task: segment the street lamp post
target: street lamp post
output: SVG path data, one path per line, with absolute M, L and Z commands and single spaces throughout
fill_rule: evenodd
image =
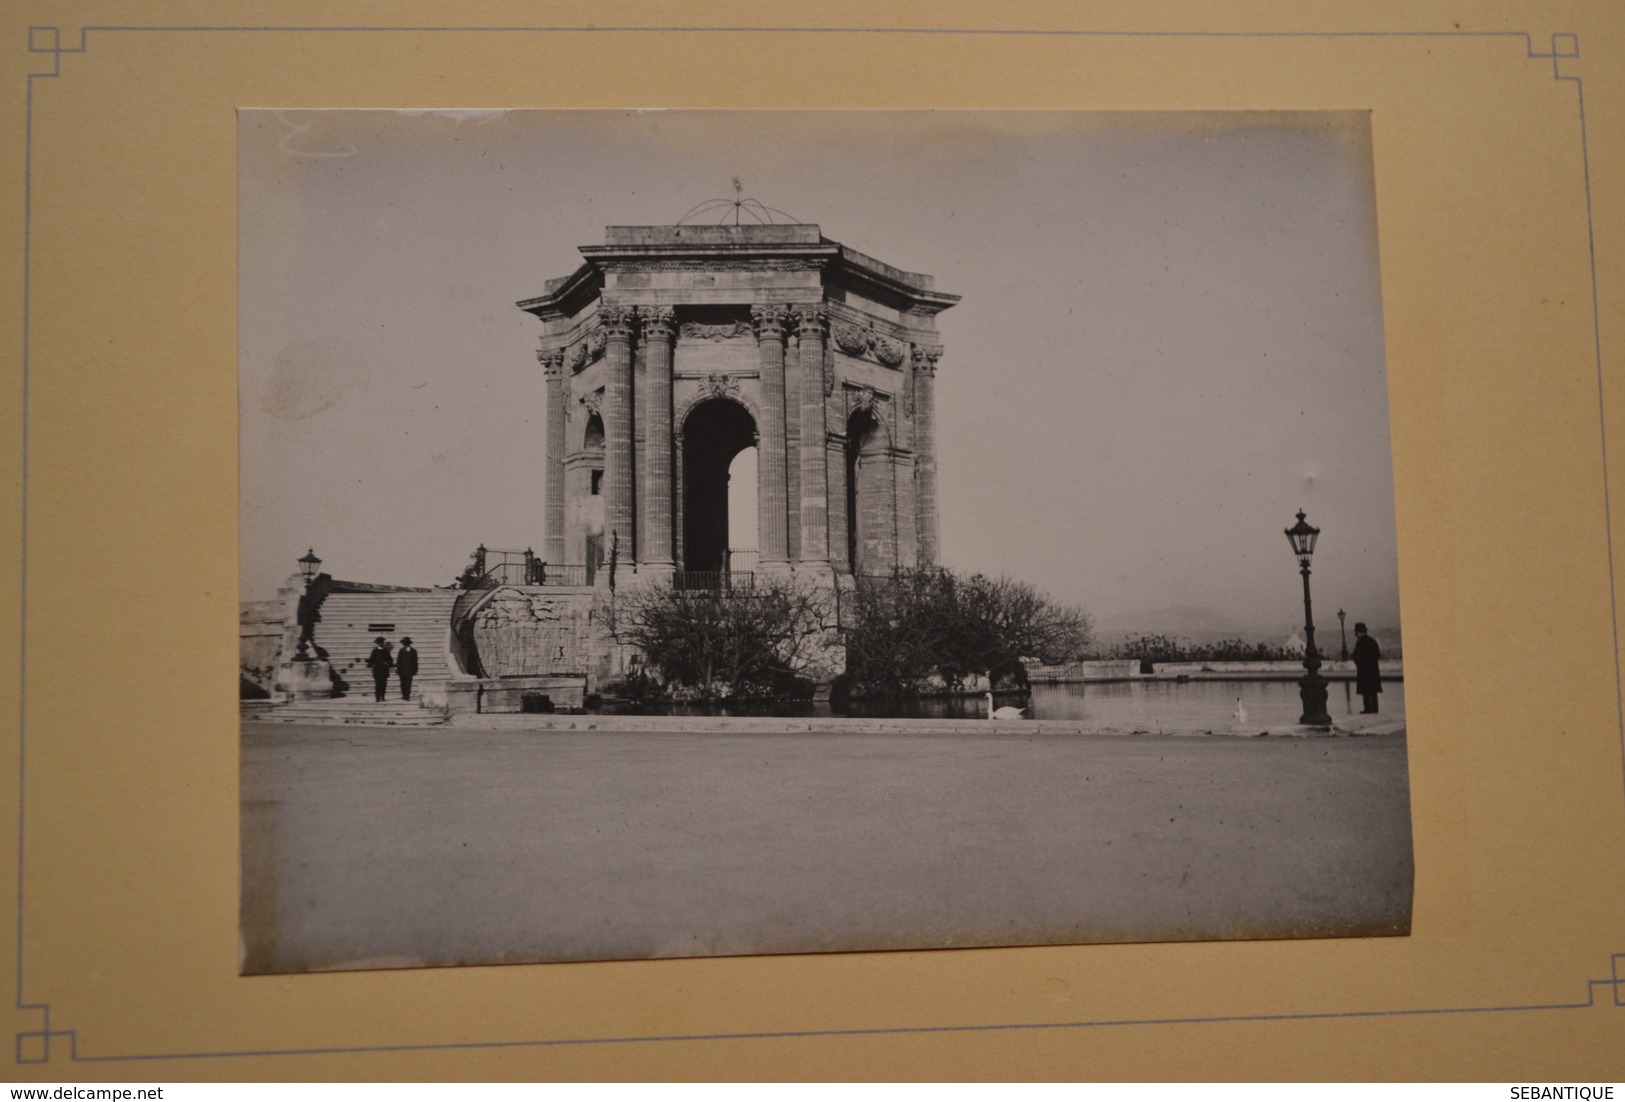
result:
M 1331 726 L 1331 719 L 1327 711 L 1327 681 L 1318 674 L 1320 662 L 1315 642 L 1310 589 L 1310 562 L 1320 530 L 1306 523 L 1304 512 L 1300 509 L 1297 515 L 1297 524 L 1285 531 L 1299 562 L 1303 583 L 1305 615 L 1306 650 L 1304 660 L 1306 675 L 1299 682 L 1303 713 L 1300 718 L 1300 724 L 1311 726 Z
M 1340 608 L 1337 614 L 1339 620 L 1340 628 L 1341 647 L 1340 652 L 1340 661 L 1344 662 L 1348 662 L 1348 652 L 1346 638 L 1346 633 L 1344 627 L 1346 612 Z
M 301 630 L 295 655 L 296 661 L 306 661 L 310 660 L 309 649 L 314 643 L 314 625 L 318 617 L 311 600 L 311 588 L 322 560 L 311 549 L 299 559 L 300 571 L 305 584 L 305 593 L 300 600 L 298 610 L 298 619 Z

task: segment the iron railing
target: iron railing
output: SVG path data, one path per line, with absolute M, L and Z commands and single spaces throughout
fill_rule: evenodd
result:
M 532 563 L 529 579 L 525 584 L 547 586 L 586 586 L 592 584 L 588 566 L 584 564 L 560 564 L 548 563 L 537 560 Z
M 585 586 L 591 584 L 590 568 L 581 564 L 553 564 L 542 561 L 528 548 L 524 552 L 489 549 L 481 545 L 473 556 L 474 567 L 484 569 L 472 582 L 466 584 L 454 603 L 451 615 L 451 630 L 454 654 L 465 672 L 478 677 L 484 675 L 473 640 L 471 615 L 475 606 L 492 590 L 501 586 Z M 495 563 L 491 561 L 493 556 L 500 556 Z

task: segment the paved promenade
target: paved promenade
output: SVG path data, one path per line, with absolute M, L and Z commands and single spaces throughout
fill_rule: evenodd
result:
M 244 723 L 242 764 L 245 970 L 253 972 L 383 966 L 1091 941 L 1405 932 L 1409 924 L 1412 868 L 1405 739 L 1395 721 L 1371 722 L 1366 737 L 1081 736 L 1035 724 L 970 724 L 962 731 L 751 730 L 747 719 L 719 731 L 616 730 L 603 718 L 593 730 L 314 727 Z

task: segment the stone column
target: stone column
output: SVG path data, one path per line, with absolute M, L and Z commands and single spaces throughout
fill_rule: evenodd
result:
M 848 499 L 852 489 L 848 484 L 848 454 L 852 412 L 847 391 L 835 374 L 835 368 L 826 346 L 825 352 L 826 388 L 824 445 L 827 510 L 827 547 L 833 568 L 838 574 L 850 570 L 852 538 L 849 528 Z
M 672 368 L 673 310 L 668 307 L 652 307 L 641 310 L 643 347 L 645 352 L 645 463 L 640 498 L 643 515 L 638 544 L 640 561 L 653 567 L 670 568 L 673 564 L 673 419 Z
M 785 416 L 787 505 L 787 558 L 793 563 L 800 561 L 800 447 L 800 398 L 801 372 L 799 352 L 787 342 L 785 361 Z
M 934 379 L 937 363 L 943 351 L 942 346 L 914 346 L 912 360 L 914 392 L 915 469 L 917 542 L 918 563 L 922 566 L 936 565 L 939 561 L 939 529 L 934 412 Z
M 896 565 L 903 569 L 912 569 L 919 565 L 918 550 L 917 493 L 914 461 L 912 456 L 893 450 L 892 455 L 893 479 L 893 493 L 896 504 Z
M 544 478 L 544 560 L 552 565 L 566 562 L 565 541 L 565 480 L 566 388 L 564 380 L 564 353 L 562 349 L 543 348 L 536 354 L 543 368 L 546 390 L 546 402 Z
M 605 380 L 603 417 L 605 424 L 605 554 L 618 535 L 619 569 L 632 568 L 636 538 L 634 515 L 634 488 L 633 405 L 631 338 L 635 315 L 631 308 L 607 301 L 600 301 L 599 318 L 605 333 Z
M 828 543 L 828 483 L 825 450 L 826 431 L 825 412 L 824 328 L 828 316 L 822 303 L 796 305 L 793 309 L 798 331 L 801 394 L 799 403 L 800 445 L 799 561 L 805 563 L 827 563 L 830 557 Z
M 761 397 L 758 455 L 758 500 L 759 562 L 763 567 L 784 566 L 789 563 L 789 490 L 786 466 L 787 462 L 785 372 L 785 330 L 787 311 L 780 306 L 755 305 L 751 311 L 758 341 Z

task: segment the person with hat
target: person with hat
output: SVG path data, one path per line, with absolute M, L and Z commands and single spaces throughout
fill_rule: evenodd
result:
M 375 639 L 375 645 L 365 664 L 371 668 L 375 684 L 376 701 L 380 702 L 384 701 L 390 672 L 394 665 L 390 645 L 384 637 L 380 636 Z
M 401 648 L 396 659 L 396 668 L 400 678 L 402 699 L 409 700 L 412 681 L 418 670 L 418 652 L 414 649 L 411 637 L 402 637 Z
M 1378 695 L 1382 692 L 1379 662 L 1381 655 L 1377 642 L 1368 634 L 1365 622 L 1357 622 L 1354 628 L 1356 639 L 1351 655 L 1356 671 L 1356 691 L 1362 696 L 1363 702 L 1362 714 L 1376 714 L 1378 710 Z

